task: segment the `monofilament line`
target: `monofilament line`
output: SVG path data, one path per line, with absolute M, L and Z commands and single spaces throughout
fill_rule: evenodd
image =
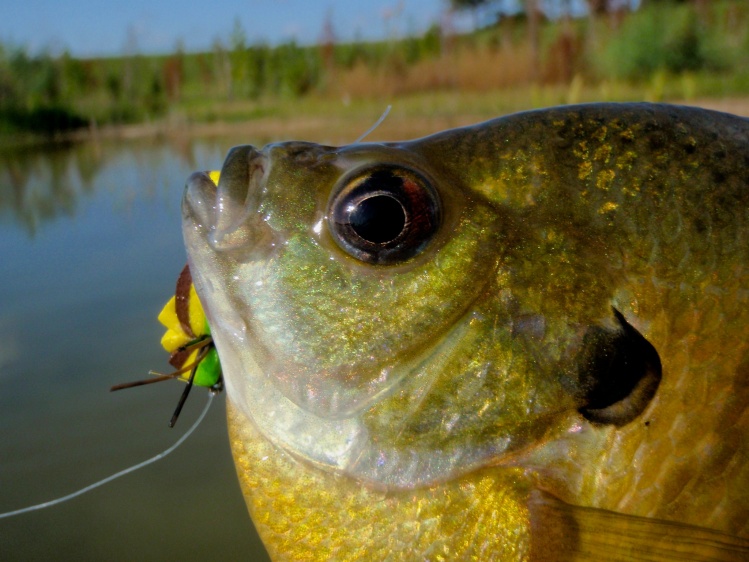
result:
M 360 142 L 377 128 L 385 119 L 389 113 L 393 105 L 388 105 L 383 113 L 375 123 L 363 134 L 356 140 L 353 144 L 359 143 Z
M 147 460 L 116 473 L 106 478 L 70 494 L 47 502 L 4 513 L 0 513 L 0 519 L 17 515 L 53 506 L 67 501 L 99 487 L 127 474 L 134 472 L 167 456 L 180 446 L 198 427 L 206 415 L 211 405 L 214 393 L 208 392 L 208 400 L 201 414 L 192 426 L 170 447 L 159 454 Z

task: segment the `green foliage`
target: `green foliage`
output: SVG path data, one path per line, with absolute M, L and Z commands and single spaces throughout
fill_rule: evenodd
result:
M 7 108 L 0 109 L 0 123 L 7 131 L 22 130 L 45 135 L 51 135 L 58 132 L 67 131 L 87 126 L 88 121 L 66 108 L 55 106 L 47 106 L 29 110 L 18 108 L 13 109 Z
M 46 53 L 32 56 L 23 49 L 4 46 L 0 48 L 0 126 L 4 132 L 23 131 L 44 134 L 51 134 L 88 126 L 91 122 L 106 123 L 119 123 L 136 122 L 162 115 L 166 109 L 166 94 L 160 59 L 135 56 L 121 58 L 85 60 L 75 59 L 66 53 L 56 57 Z
M 269 73 L 272 78 L 270 85 L 270 93 L 292 98 L 310 93 L 320 80 L 322 63 L 318 49 L 301 48 L 293 41 L 273 49 L 269 64 Z
M 334 50 L 334 60 L 337 67 L 348 70 L 359 64 L 368 64 L 371 60 L 374 49 L 372 44 L 367 45 L 360 41 L 354 41 L 353 43 L 349 43 L 337 45 Z
M 450 0 L 450 4 L 454 9 L 459 10 L 468 10 L 475 9 L 490 2 L 490 0 Z
M 663 2 L 645 5 L 642 10 L 631 15 L 624 23 L 621 29 L 608 43 L 599 56 L 593 56 L 601 75 L 612 78 L 641 79 L 663 71 L 674 74 L 707 70 L 712 71 L 726 70 L 730 64 L 726 54 L 729 49 L 716 26 L 709 26 L 700 20 L 692 5 Z
M 258 99 L 267 89 L 271 78 L 270 73 L 269 56 L 270 50 L 265 44 L 248 48 L 246 58 L 248 90 L 248 94 L 251 99 Z
M 85 77 L 79 65 L 73 64 L 67 55 L 54 59 L 46 55 L 38 57 L 30 57 L 24 50 L 4 47 L 0 51 L 0 126 L 4 131 L 25 130 L 43 134 L 51 134 L 87 125 L 88 121 L 73 109 L 64 105 L 64 97 L 75 91 Z

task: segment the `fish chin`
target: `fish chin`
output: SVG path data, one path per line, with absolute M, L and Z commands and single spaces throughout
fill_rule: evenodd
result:
M 410 488 L 445 479 L 468 470 L 502 454 L 516 442 L 507 435 L 497 431 L 497 437 L 480 448 L 458 445 L 442 450 L 422 447 L 412 449 L 380 439 L 378 426 L 371 424 L 372 408 L 390 399 L 397 380 L 412 379 L 427 389 L 468 333 L 472 317 L 469 313 L 435 344 L 417 357 L 401 362 L 395 356 L 392 377 L 378 394 L 370 394 L 330 383 L 324 402 L 316 403 L 316 394 L 308 394 L 302 399 L 289 393 L 291 387 L 278 382 L 303 377 L 298 366 L 288 361 L 282 361 L 260 343 L 256 330 L 245 318 L 247 310 L 224 298 L 226 293 L 217 283 L 221 262 L 212 259 L 207 241 L 203 237 L 206 253 L 191 251 L 191 267 L 199 273 L 194 274 L 195 283 L 205 301 L 213 336 L 221 358 L 228 399 L 255 425 L 268 440 L 297 458 L 385 489 Z M 336 406 L 337 402 L 347 407 L 347 413 Z M 192 267 L 197 260 L 201 267 Z

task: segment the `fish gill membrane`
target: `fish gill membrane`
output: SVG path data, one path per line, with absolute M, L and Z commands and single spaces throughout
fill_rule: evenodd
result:
M 219 353 L 227 389 L 229 433 L 237 471 L 250 514 L 272 558 L 279 560 L 749 560 L 749 305 L 749 121 L 704 109 L 650 104 L 590 104 L 521 113 L 411 141 L 330 147 L 301 142 L 236 147 L 229 152 L 216 185 L 205 172 L 190 177 L 183 202 L 184 236 L 193 278 Z

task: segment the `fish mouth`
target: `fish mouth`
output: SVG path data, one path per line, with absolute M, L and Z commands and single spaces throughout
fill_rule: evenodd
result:
M 223 251 L 236 248 L 250 242 L 248 232 L 254 225 L 253 217 L 258 216 L 260 192 L 269 168 L 267 155 L 250 145 L 234 147 L 230 150 L 224 162 L 217 184 L 212 180 L 213 172 L 196 172 L 188 178 L 183 206 L 183 217 L 186 223 L 201 231 L 209 244 L 214 250 Z

